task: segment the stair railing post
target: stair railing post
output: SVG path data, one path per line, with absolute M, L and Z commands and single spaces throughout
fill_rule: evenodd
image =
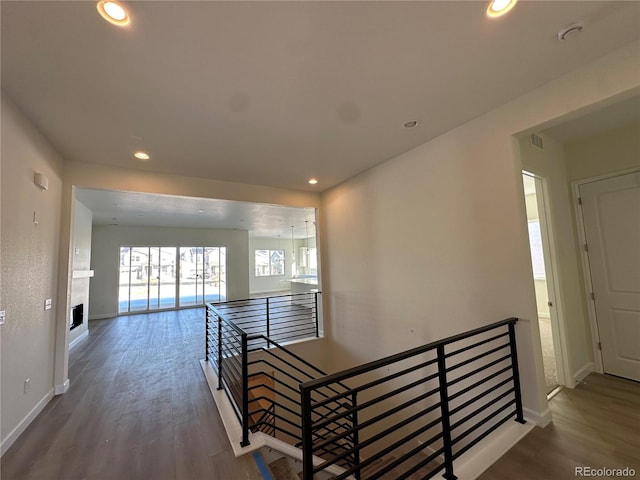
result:
M 318 302 L 318 298 L 319 292 L 315 292 L 314 296 L 315 300 L 315 336 L 319 338 L 319 321 Z
M 241 446 L 245 447 L 249 445 L 249 409 L 248 386 L 248 347 L 247 334 L 243 332 L 241 336 L 242 348 L 242 427 L 242 437 Z
M 266 300 L 266 336 L 270 338 L 270 304 L 269 297 L 267 297 Z M 269 347 L 269 345 L 266 346 Z
M 448 392 L 447 389 L 446 368 L 444 344 L 437 345 L 437 357 L 439 380 L 439 388 L 442 420 L 443 442 L 443 448 L 445 467 L 445 472 L 442 476 L 448 480 L 455 480 L 458 478 L 454 475 L 453 468 L 453 459 L 451 435 Z
M 310 390 L 301 386 L 302 430 L 303 467 L 303 480 L 313 480 L 313 452 L 312 429 L 311 394 Z
M 209 351 L 208 347 L 210 335 L 210 327 L 208 319 L 209 315 L 209 308 L 210 308 L 208 304 L 205 304 L 204 318 L 205 322 L 205 362 L 208 363 L 209 361 Z
M 508 327 L 509 329 L 509 335 L 511 358 L 511 362 L 513 375 L 514 389 L 514 393 L 516 405 L 516 421 L 522 424 L 526 423 L 523 414 L 522 400 L 520 386 L 519 371 L 517 353 L 515 331 L 515 323 L 509 323 Z
M 216 314 L 218 331 L 217 330 L 218 342 L 218 350 L 217 354 L 218 364 L 218 385 L 217 389 L 222 391 L 223 387 L 223 365 L 222 344 L 223 340 L 222 329 L 222 320 L 219 314 Z
M 352 403 L 353 413 L 352 417 L 353 437 L 353 467 L 356 468 L 355 473 L 355 479 L 360 480 L 361 476 L 359 446 L 359 434 L 358 429 L 359 425 L 358 421 L 357 400 L 357 392 L 353 392 L 351 397 Z

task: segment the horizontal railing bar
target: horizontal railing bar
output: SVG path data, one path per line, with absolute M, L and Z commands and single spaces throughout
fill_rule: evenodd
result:
M 406 444 L 407 440 L 412 439 L 439 424 L 440 422 L 440 417 L 427 424 L 415 431 L 385 448 L 376 454 L 377 458 L 383 457 L 402 445 Z M 374 443 L 388 434 L 388 432 L 383 435 L 381 433 L 361 443 L 358 447 L 360 449 Z M 312 470 L 314 474 L 337 462 L 337 459 L 333 459 L 320 465 Z M 353 452 L 349 451 L 341 456 L 343 458 L 351 454 Z M 361 462 L 361 466 L 365 466 L 365 462 Z M 436 439 L 443 435 L 439 433 Z M 414 420 L 410 420 L 409 423 Z M 373 460 L 369 463 L 373 463 Z
M 301 428 L 300 427 L 299 425 L 284 417 L 276 413 L 272 413 L 273 416 L 277 419 L 296 428 L 297 429 Z
M 396 354 L 356 367 L 351 368 L 320 378 L 307 382 L 300 386 L 304 389 L 313 389 L 328 384 L 346 380 L 351 377 L 377 369 L 435 349 L 441 345 L 447 345 L 472 336 L 510 324 L 515 324 L 518 319 L 513 317 L 497 322 L 460 334 L 456 335 Z
M 502 394 L 497 397 L 490 400 L 492 402 L 480 406 L 473 411 L 454 423 L 450 427 L 452 431 L 460 426 L 480 413 L 504 398 L 510 394 L 514 392 L 514 387 L 502 393 Z
M 284 363 L 285 364 L 301 374 L 307 377 L 311 377 L 311 375 L 300 368 L 294 365 L 282 358 L 275 354 L 271 349 L 267 349 L 263 348 L 262 350 L 268 355 L 269 355 Z
M 327 374 L 315 366 L 276 342 L 261 334 L 259 337 L 274 345 L 279 349 L 307 366 L 315 371 L 321 375 L 327 375 Z M 268 352 L 270 350 L 264 349 L 264 351 Z
M 497 339 L 504 337 L 509 335 L 508 331 L 505 332 L 473 344 L 445 354 L 445 358 L 449 358 L 456 355 L 485 344 Z
M 452 416 L 465 408 L 470 405 L 477 401 L 506 384 L 511 382 L 512 378 L 511 377 L 504 380 L 496 385 L 491 387 L 470 399 L 466 401 L 460 405 L 454 408 L 449 410 L 450 416 Z M 515 390 L 512 387 L 511 391 Z
M 221 302 L 210 302 L 206 305 L 210 305 L 215 308 L 215 305 L 222 305 L 232 303 L 252 301 L 256 301 L 266 300 L 267 298 L 271 301 L 273 299 L 288 297 L 296 297 L 309 296 L 321 293 L 322 292 L 313 292 L 311 293 L 307 292 L 297 293 L 278 295 L 266 297 L 258 297 L 250 299 L 246 299 L 232 300 Z
M 302 381 L 290 373 L 284 370 L 268 361 L 264 359 L 259 360 L 253 361 L 248 363 L 249 366 L 257 365 L 263 363 L 293 380 L 298 384 Z M 249 374 L 249 379 L 256 376 L 265 375 L 261 370 L 260 372 L 254 373 Z M 266 375 L 270 377 L 272 376 Z
M 372 480 L 379 478 L 395 468 L 401 465 L 410 458 L 426 448 L 429 445 L 438 439 L 438 435 L 436 435 L 423 444 L 413 448 L 406 454 L 393 461 L 386 465 L 381 469 L 374 472 L 371 478 Z M 443 453 L 444 449 L 440 448 L 409 470 L 401 474 L 396 480 L 400 480 L 406 478 L 427 464 L 435 459 L 441 454 Z M 433 471 L 437 472 L 443 468 L 445 464 L 443 464 Z
M 510 347 L 510 343 L 506 343 L 482 353 L 447 368 L 446 371 L 448 373 L 483 358 L 488 356 L 496 352 L 504 349 Z
M 358 393 L 367 389 L 372 388 L 381 384 L 399 377 L 413 372 L 422 368 L 425 368 L 437 362 L 437 359 L 432 359 L 417 365 L 415 365 L 406 369 L 357 387 L 352 388 L 350 391 L 344 392 L 329 398 L 323 402 L 336 401 L 353 393 Z M 438 373 L 428 376 L 429 380 L 437 377 Z M 322 402 L 318 402 L 315 406 L 320 406 Z
M 449 395 L 449 401 L 451 401 L 481 385 L 486 383 L 490 380 L 508 371 L 512 370 L 512 366 L 509 365 L 480 380 L 459 391 Z M 512 380 L 512 376 L 507 379 Z
M 517 413 L 513 411 L 496 423 L 486 430 L 481 434 L 469 443 L 467 444 L 452 456 L 452 460 L 456 459 L 467 451 L 491 433 L 507 421 L 513 416 Z
M 364 441 L 360 442 L 357 448 L 362 449 L 382 439 L 398 429 L 403 427 L 415 421 L 419 418 L 430 412 L 425 410 L 417 413 L 390 427 L 371 437 Z M 424 426 L 428 429 L 440 423 L 441 419 L 438 418 Z M 412 436 L 408 436 L 401 440 L 399 444 L 403 444 L 409 438 L 413 438 Z M 359 428 L 353 428 L 352 431 L 359 430 Z M 315 451 L 318 447 L 314 446 L 313 450 Z M 345 456 L 351 453 L 348 451 Z
M 303 322 L 305 323 L 297 324 L 287 324 L 281 327 L 270 326 L 270 336 L 281 336 L 285 335 L 290 332 L 292 332 L 295 334 L 292 336 L 299 336 L 307 333 L 307 330 L 315 330 L 315 324 L 308 321 Z M 299 334 L 294 332 L 303 332 Z
M 363 430 L 385 418 L 388 418 L 421 400 L 438 392 L 438 387 L 434 391 L 423 394 L 416 398 L 403 403 L 392 408 L 364 422 L 360 423 L 357 427 L 349 428 L 344 432 L 336 437 L 336 439 L 340 439 L 352 434 L 356 431 L 360 431 Z M 427 408 L 409 418 L 417 417 L 418 418 L 440 407 L 440 401 L 438 403 Z M 393 431 L 398 426 L 404 426 L 401 422 L 389 428 Z M 350 409 L 359 411 L 360 409 L 356 407 L 355 409 Z
M 238 407 L 234 401 L 229 402 L 231 403 L 233 410 L 240 421 L 241 423 L 242 421 L 242 415 Z M 222 385 L 227 394 L 228 397 L 231 398 L 233 397 L 233 394 L 230 392 L 228 384 L 223 380 Z
M 361 411 L 389 398 L 401 392 L 407 391 L 432 379 L 430 378 L 418 380 L 409 385 L 401 387 L 364 403 L 360 404 L 356 407 L 352 407 L 333 417 L 330 419 L 338 419 L 348 415 L 352 414 L 356 411 Z M 423 394 L 416 398 L 410 400 L 410 402 L 415 403 L 430 396 L 439 391 L 439 388 L 435 388 Z M 316 426 L 320 428 L 323 422 L 321 422 Z M 313 405 L 312 410 L 317 406 Z
M 281 403 L 277 402 L 272 402 L 272 406 L 276 406 L 289 412 L 290 413 L 299 417 L 300 416 L 300 412 L 292 409 Z M 254 415 L 259 412 L 262 411 L 266 413 L 274 413 L 264 408 L 261 408 L 249 413 L 251 414 L 249 415 Z M 257 400 L 258 399 L 253 399 L 249 401 L 250 404 Z M 265 397 L 260 397 L 265 399 L 267 398 Z
M 452 445 L 454 445 L 458 442 L 464 438 L 491 419 L 514 404 L 515 404 L 515 399 L 506 403 L 490 414 L 463 432 L 454 439 L 452 439 Z
M 289 430 L 287 430 L 278 426 L 277 424 L 272 424 L 271 427 L 280 432 L 295 439 L 296 440 L 301 440 L 301 436 Z
M 223 343 L 222 347 L 223 351 L 223 355 L 225 359 L 230 359 L 241 358 L 241 351 L 235 351 L 235 349 L 232 344 L 227 343 Z
M 506 355 L 484 365 L 466 374 L 451 380 L 448 382 L 448 386 L 451 386 L 464 380 L 485 370 L 490 367 L 500 363 L 506 360 L 512 359 L 510 353 Z
M 239 383 L 239 378 L 234 378 L 229 376 L 228 370 L 224 369 L 223 370 L 222 378 L 227 385 L 231 393 L 235 400 L 242 399 L 242 393 L 239 389 L 240 381 Z M 238 407 L 239 409 L 239 404 Z

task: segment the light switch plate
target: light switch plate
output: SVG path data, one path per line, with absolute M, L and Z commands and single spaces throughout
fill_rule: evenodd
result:
M 4 325 L 6 320 L 6 312 L 5 310 L 1 310 L 0 313 L 0 325 Z
M 47 299 L 45 300 L 44 309 L 46 310 L 50 310 L 52 307 L 52 299 Z

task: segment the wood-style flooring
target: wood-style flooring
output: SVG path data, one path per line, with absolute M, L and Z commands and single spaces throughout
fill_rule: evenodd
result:
M 128 316 L 89 322 L 90 336 L 71 350 L 69 373 L 71 385 L 67 394 L 55 397 L 1 459 L 1 480 L 81 480 L 201 480 L 228 480 L 261 478 L 251 456 L 235 459 L 199 363 L 204 356 L 204 309 L 191 309 L 181 311 Z
M 592 373 L 574 389 L 564 389 L 550 400 L 553 420 L 547 427 L 534 429 L 479 478 L 483 480 L 556 480 L 582 478 L 576 472 L 576 467 L 622 469 L 628 467 L 636 471 L 634 478 L 640 478 L 640 383 L 611 376 Z M 611 476 L 590 475 L 592 479 L 615 478 Z
M 70 352 L 70 390 L 64 395 L 55 397 L 1 459 L 1 480 L 143 480 L 245 480 L 261 478 L 251 456 L 234 457 L 199 363 L 204 354 L 204 309 L 129 316 L 90 322 L 90 335 Z M 544 429 L 536 428 L 481 476 L 480 480 L 559 480 L 575 478 L 575 467 L 610 468 L 632 467 L 640 478 L 640 384 L 606 375 L 592 374 L 575 389 L 564 389 L 550 401 L 554 421 Z

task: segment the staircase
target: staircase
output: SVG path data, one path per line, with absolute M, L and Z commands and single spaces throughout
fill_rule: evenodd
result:
M 225 401 L 239 421 L 240 440 L 230 437 L 236 456 L 259 450 L 264 457 L 263 478 L 278 480 L 424 480 L 435 477 L 452 479 L 467 472 L 465 458 L 476 458 L 480 442 L 491 444 L 496 431 L 507 425 L 525 424 L 521 401 L 515 339 L 516 318 L 511 318 L 359 366 L 329 375 L 263 334 L 249 334 L 209 303 L 207 310 L 207 357 L 202 367 L 214 372 L 210 381 L 218 408 Z M 239 430 L 237 422 L 231 429 Z

